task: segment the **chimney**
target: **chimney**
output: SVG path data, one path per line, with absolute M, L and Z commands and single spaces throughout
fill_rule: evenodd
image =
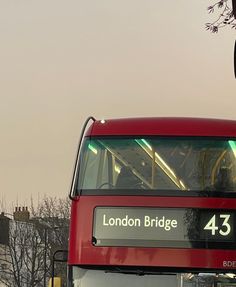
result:
M 15 207 L 15 213 L 14 211 L 13 216 L 14 220 L 19 221 L 29 221 L 30 215 L 29 210 L 28 212 L 28 207 L 22 207 L 22 210 L 21 207 Z

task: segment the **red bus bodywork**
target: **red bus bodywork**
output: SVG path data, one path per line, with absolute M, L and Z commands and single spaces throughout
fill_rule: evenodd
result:
M 136 266 L 151 267 L 191 269 L 236 269 L 236 250 L 225 250 L 222 243 L 222 249 L 167 248 L 113 247 L 107 247 L 93 246 L 92 241 L 93 215 L 95 207 L 100 206 L 108 207 L 112 206 L 123 207 L 158 207 L 183 208 L 188 207 L 192 208 L 219 209 L 236 209 L 236 198 L 186 197 L 166 197 L 144 196 L 95 196 L 81 195 L 73 199 L 72 203 L 68 265 L 91 266 Z M 192 136 L 215 137 L 236 137 L 236 121 L 208 119 L 176 118 L 140 118 L 134 119 L 106 120 L 104 123 L 100 121 L 96 121 L 88 128 L 85 137 L 102 136 L 150 135 L 161 136 Z

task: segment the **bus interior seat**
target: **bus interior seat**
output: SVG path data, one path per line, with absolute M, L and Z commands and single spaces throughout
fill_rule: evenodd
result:
M 215 190 L 218 191 L 234 191 L 235 189 L 235 185 L 233 181 L 231 170 L 227 167 L 223 166 L 224 167 L 220 167 L 217 177 L 217 179 L 214 185 Z
M 137 177 L 132 171 L 130 167 L 126 166 L 123 166 L 117 178 L 116 184 L 116 188 L 118 189 L 122 189 L 126 188 L 128 189 L 136 187 L 140 184 L 140 180 Z

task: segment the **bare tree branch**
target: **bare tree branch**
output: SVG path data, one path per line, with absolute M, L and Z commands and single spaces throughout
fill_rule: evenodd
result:
M 215 2 L 209 6 L 208 7 L 207 9 L 209 14 L 211 13 L 215 13 L 216 9 L 219 14 L 217 18 L 212 22 L 210 23 L 206 23 L 205 26 L 206 30 L 208 30 L 213 33 L 217 33 L 220 29 L 227 26 L 227 27 L 231 27 L 232 29 L 236 29 L 236 20 L 235 18 L 232 4 L 236 0 L 231 0 L 234 1 L 228 0 L 222 0 Z
M 11 220 L 10 223 L 9 246 L 0 246 L 0 282 L 1 282 L 10 287 L 42 287 L 44 283 L 45 275 L 47 280 L 49 280 L 53 253 L 58 249 L 67 249 L 68 238 L 70 201 L 66 199 L 59 199 L 51 197 L 45 197 L 36 208 L 32 203 L 31 210 L 32 218 L 25 222 Z M 56 266 L 56 271 L 66 277 L 66 266 Z

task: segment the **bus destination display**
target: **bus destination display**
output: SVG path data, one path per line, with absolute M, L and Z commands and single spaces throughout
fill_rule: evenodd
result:
M 131 207 L 96 207 L 94 211 L 93 236 L 93 244 L 97 246 L 102 246 L 157 247 L 188 248 L 199 248 L 232 249 L 236 246 L 234 233 L 235 227 L 235 213 L 231 210 L 181 208 L 153 208 Z

